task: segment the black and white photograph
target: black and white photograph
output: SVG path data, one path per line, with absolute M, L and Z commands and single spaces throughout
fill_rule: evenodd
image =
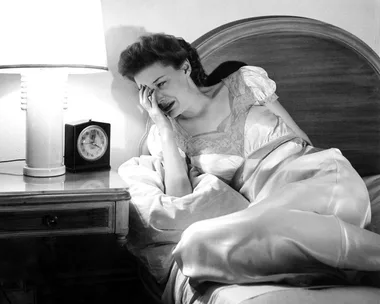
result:
M 0 0 L 0 304 L 371 304 L 380 304 L 380 0 L 163 0 Z

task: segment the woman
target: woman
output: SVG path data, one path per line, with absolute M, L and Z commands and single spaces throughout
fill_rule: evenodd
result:
M 207 78 L 196 51 L 182 39 L 162 34 L 154 34 L 143 37 L 124 51 L 120 56 L 119 72 L 138 84 L 140 102 L 155 124 L 150 133 L 151 153 L 158 149 L 164 158 L 165 178 L 165 194 L 181 198 L 193 192 L 192 175 L 199 173 L 211 173 L 230 185 L 250 201 L 249 208 L 230 214 L 196 222 L 184 231 L 180 241 L 173 252 L 174 258 L 183 274 L 199 282 L 210 281 L 225 283 L 244 283 L 281 280 L 281 276 L 290 273 L 309 273 L 326 268 L 330 269 L 380 271 L 380 236 L 364 229 L 370 222 L 370 202 L 365 184 L 357 173 L 337 149 L 320 150 L 312 146 L 309 139 L 280 104 L 275 93 L 276 85 L 261 67 L 244 66 L 212 86 L 207 86 Z

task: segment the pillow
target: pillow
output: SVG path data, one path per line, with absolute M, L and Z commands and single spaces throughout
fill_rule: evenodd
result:
M 371 223 L 368 229 L 379 234 L 380 234 L 380 175 L 373 175 L 375 176 L 364 177 L 363 179 L 367 187 L 369 194 L 371 205 L 372 216 Z

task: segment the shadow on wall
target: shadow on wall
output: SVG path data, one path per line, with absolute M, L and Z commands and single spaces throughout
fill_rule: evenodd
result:
M 147 118 L 147 114 L 140 105 L 138 99 L 138 90 L 135 83 L 121 76 L 118 71 L 118 63 L 121 52 L 129 45 L 138 40 L 139 36 L 148 33 L 143 27 L 135 27 L 121 26 L 109 29 L 105 34 L 106 38 L 107 56 L 109 70 L 113 77 L 112 81 L 111 90 L 113 98 L 125 118 L 126 146 L 126 151 L 116 147 L 114 154 L 124 155 L 120 161 L 120 163 L 129 159 L 130 157 L 138 155 L 140 140 L 145 131 L 145 125 Z
M 15 91 L 20 91 L 21 85 L 21 78 L 19 74 L 0 74 L 0 84 L 1 82 L 0 91 L 0 99 L 5 96 L 9 95 Z

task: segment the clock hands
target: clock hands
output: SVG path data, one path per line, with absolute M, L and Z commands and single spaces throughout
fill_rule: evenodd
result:
M 88 142 L 85 140 L 82 141 L 82 144 L 91 144 L 92 146 L 96 146 L 97 148 L 101 148 L 101 146 L 100 146 L 95 142 L 96 136 L 96 134 L 94 130 L 93 129 L 90 133 L 90 142 Z
M 89 144 L 97 147 L 98 148 L 103 148 L 100 146 L 96 143 L 92 141 L 93 142 L 89 142 L 83 141 L 82 144 L 84 144 L 88 145 Z
M 97 143 L 93 142 L 91 144 L 99 148 L 101 148 Z

